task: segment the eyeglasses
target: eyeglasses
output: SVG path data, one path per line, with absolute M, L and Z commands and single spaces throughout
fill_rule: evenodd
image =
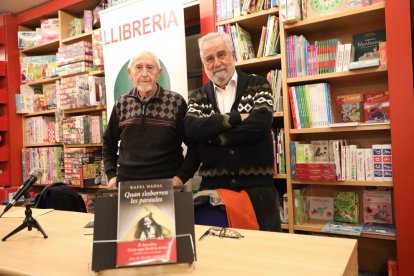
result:
M 240 233 L 235 230 L 225 227 L 217 228 L 219 227 L 210 227 L 199 239 L 199 241 L 203 239 L 207 236 L 209 235 L 213 236 L 217 236 L 220 238 L 228 238 L 237 239 L 244 238 L 244 236 Z

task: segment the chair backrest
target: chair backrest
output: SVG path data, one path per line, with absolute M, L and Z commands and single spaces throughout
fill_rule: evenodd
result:
M 75 190 L 63 183 L 55 183 L 51 185 L 46 187 L 45 187 L 40 195 L 36 200 L 35 207 L 44 209 L 47 208 L 52 208 L 56 210 L 72 211 L 81 212 L 87 212 L 85 204 L 82 198 Z

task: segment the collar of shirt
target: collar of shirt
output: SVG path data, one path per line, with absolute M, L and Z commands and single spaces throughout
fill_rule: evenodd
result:
M 160 87 L 160 86 L 157 82 L 156 85 L 153 90 L 149 96 L 143 99 L 140 94 L 136 87 L 133 91 L 133 96 L 135 96 L 139 98 L 142 102 L 147 102 L 152 98 L 154 97 L 155 98 L 159 97 Z
M 235 70 L 233 75 L 232 77 L 226 86 L 225 89 L 223 89 L 219 87 L 215 84 L 213 82 L 216 98 L 217 104 L 221 114 L 223 114 L 227 113 L 231 111 L 231 108 L 235 100 L 236 94 L 237 84 L 237 80 L 238 76 L 236 70 Z

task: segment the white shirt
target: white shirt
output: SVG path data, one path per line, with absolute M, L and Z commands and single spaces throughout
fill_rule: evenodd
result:
M 235 70 L 233 75 L 232 77 L 226 86 L 225 89 L 223 89 L 217 86 L 213 83 L 215 91 L 216 99 L 220 113 L 223 114 L 227 113 L 231 111 L 231 108 L 235 100 L 236 94 L 237 84 L 237 80 L 238 76 L 236 70 Z

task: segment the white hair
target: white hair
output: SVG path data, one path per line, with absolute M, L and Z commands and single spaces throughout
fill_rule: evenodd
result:
M 128 67 L 128 69 L 131 70 L 134 64 L 140 57 L 144 55 L 148 55 L 153 56 L 155 60 L 159 70 L 161 67 L 159 59 L 155 54 L 149 51 L 142 51 L 140 52 L 131 58 Z
M 221 32 L 211 32 L 198 39 L 198 43 L 200 51 L 200 57 L 203 58 L 202 55 L 202 47 L 206 41 L 209 41 L 217 39 L 223 40 L 226 44 L 227 47 L 230 52 L 234 52 L 233 45 L 230 37 L 227 33 Z

